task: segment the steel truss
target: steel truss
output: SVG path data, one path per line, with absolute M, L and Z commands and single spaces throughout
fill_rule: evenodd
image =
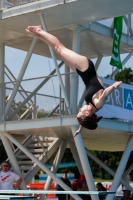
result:
M 44 190 L 48 190 L 50 186 L 52 180 L 56 181 L 57 183 L 61 185 L 64 190 L 72 190 L 63 183 L 60 179 L 55 176 L 57 170 L 60 162 L 62 158 L 66 147 L 68 143 L 72 152 L 80 172 L 85 174 L 86 180 L 90 191 L 94 191 L 96 190 L 93 177 L 87 155 L 94 160 L 109 173 L 115 177 L 112 184 L 111 191 L 116 191 L 120 183 L 120 182 L 133 192 L 133 188 L 126 183 L 122 178 L 123 173 L 130 154 L 132 150 L 133 144 L 133 136 L 131 135 L 127 143 L 117 171 L 115 172 L 108 167 L 97 158 L 87 149 L 84 146 L 82 138 L 80 134 L 74 138 L 74 144 L 72 139 L 62 139 L 58 138 L 53 144 L 51 148 L 44 154 L 42 159 L 37 159 L 25 146 L 20 143 L 7 131 L 1 130 L 0 135 L 6 151 L 14 170 L 21 176 L 22 175 L 10 142 L 14 143 L 15 145 L 31 159 L 36 166 L 36 169 L 31 169 L 29 177 L 31 178 L 34 176 L 38 169 L 44 170 L 48 175 Z M 0 42 L 0 102 L 0 112 L 1 122 L 4 126 L 6 121 L 9 120 L 10 121 L 18 112 L 36 93 L 50 78 L 47 78 L 28 96 L 24 100 L 12 114 L 7 118 L 9 112 L 14 99 L 24 75 L 33 52 L 39 39 L 34 38 L 32 42 L 24 62 L 21 69 L 20 73 L 16 81 L 19 81 L 14 84 L 14 88 L 6 105 L 5 102 L 5 88 L 3 84 L 4 82 L 5 50 L 5 46 L 3 42 Z M 65 87 L 59 70 L 63 63 L 57 64 L 56 57 L 54 51 L 50 48 L 51 55 L 54 63 L 55 69 L 50 75 L 57 73 L 60 85 L 65 100 L 66 106 L 66 112 L 70 115 L 75 115 L 79 106 L 83 105 L 83 100 L 84 92 L 79 102 L 77 102 L 78 88 L 78 78 L 77 74 L 71 74 L 71 89 L 70 86 L 70 77 L 65 79 Z M 80 32 L 85 29 L 93 31 L 108 37 L 112 37 L 112 27 L 107 27 L 99 23 L 95 22 L 88 25 L 76 26 L 71 27 L 73 31 L 73 39 L 72 48 L 75 52 L 80 53 Z M 122 42 L 129 44 L 133 47 L 133 31 L 131 27 L 131 19 L 129 14 L 127 19 L 125 15 L 124 19 L 128 29 L 128 34 L 122 34 Z M 54 161 L 53 166 L 49 171 L 44 164 L 48 159 L 58 148 L 58 151 Z M 48 31 L 43 14 L 39 13 L 41 23 L 45 31 Z M 131 51 L 127 57 L 123 60 L 122 64 L 125 65 L 127 61 L 132 57 L 133 51 Z M 20 189 L 25 189 L 29 178 L 26 176 Z M 100 54 L 97 59 L 96 66 L 96 70 L 97 70 L 103 57 Z M 78 125 L 71 125 L 71 131 L 73 135 L 78 128 Z M 97 200 L 100 198 L 96 195 L 91 195 L 92 200 Z M 107 196 L 107 200 L 113 200 L 114 196 L 113 194 Z M 82 199 L 77 195 L 71 195 L 74 199 L 78 200 Z M 128 174 L 132 168 L 132 164 L 127 171 Z M 69 72 L 67 65 L 65 68 L 66 72 Z M 117 69 L 114 74 L 117 73 Z M 43 144 L 42 149 L 44 150 Z M 131 129 L 130 132 L 133 132 Z

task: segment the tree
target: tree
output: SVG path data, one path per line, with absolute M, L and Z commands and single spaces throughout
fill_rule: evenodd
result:
M 120 81 L 120 80 L 124 83 L 130 84 L 133 83 L 133 70 L 130 68 L 125 68 L 119 72 L 115 75 L 115 79 L 116 81 Z

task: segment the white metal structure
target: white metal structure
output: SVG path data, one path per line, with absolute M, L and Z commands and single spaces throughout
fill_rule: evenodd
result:
M 77 97 L 78 89 L 78 77 L 75 73 L 70 73 L 71 79 L 71 88 L 70 85 L 70 77 L 65 76 L 65 87 L 59 69 L 63 63 L 57 64 L 55 53 L 52 49 L 48 49 L 47 45 L 35 38 L 31 38 L 26 34 L 25 29 L 28 25 L 35 25 L 42 24 L 43 28 L 58 37 L 63 43 L 67 47 L 90 58 L 97 58 L 96 67 L 97 70 L 103 56 L 111 55 L 112 43 L 112 35 L 113 29 L 97 22 L 97 21 L 122 15 L 125 15 L 124 19 L 127 26 L 127 33 L 122 33 L 121 46 L 121 53 L 130 53 L 123 62 L 123 66 L 132 55 L 133 37 L 130 16 L 133 12 L 133 2 L 129 0 L 108 1 L 110 0 L 51 0 L 25 1 L 1 0 L 0 23 L 0 115 L 1 119 L 0 128 L 0 134 L 9 158 L 14 169 L 21 177 L 20 165 L 29 164 L 28 169 L 24 165 L 21 169 L 29 170 L 25 176 L 21 188 L 25 190 L 25 185 L 35 174 L 39 168 L 43 169 L 49 176 L 45 188 L 48 191 L 50 184 L 52 178 L 66 190 L 71 190 L 62 181 L 55 176 L 59 164 L 68 142 L 71 149 L 80 172 L 85 174 L 88 186 L 91 191 L 96 191 L 93 177 L 89 163 L 87 158 L 87 154 L 95 160 L 111 174 L 115 177 L 111 190 L 115 192 L 120 182 L 126 185 L 129 189 L 133 191 L 133 189 L 121 180 L 124 169 L 133 146 L 133 123 L 113 120 L 102 119 L 97 130 L 93 131 L 83 130 L 81 134 L 73 138 L 73 134 L 78 128 L 76 117 L 78 106 L 83 104 L 82 96 L 79 102 Z M 37 93 L 42 86 L 48 81 L 55 72 L 55 70 L 36 87 L 30 94 L 22 88 L 23 77 L 33 52 L 37 54 L 53 58 L 54 63 L 64 100 L 60 100 L 60 104 L 65 100 L 66 112 L 70 115 L 61 115 L 61 108 L 60 111 L 60 116 L 52 117 L 53 109 L 46 119 L 36 119 L 36 111 L 37 107 L 36 98 Z M 5 45 L 27 51 L 27 54 L 17 79 L 10 74 L 10 82 L 13 82 L 12 91 L 6 102 L 5 97 L 7 88 L 7 84 L 4 79 L 5 65 Z M 123 155 L 116 173 L 107 167 L 90 153 L 89 150 L 124 151 Z M 58 152 L 51 171 L 46 168 L 45 163 L 58 148 Z M 12 108 L 13 102 L 18 92 L 23 96 L 23 100 L 17 108 Z M 29 105 L 28 110 L 17 120 L 17 114 L 25 104 Z M 28 138 L 22 144 L 15 139 L 16 134 L 26 135 Z M 27 120 L 26 115 L 30 109 L 33 114 L 32 120 Z M 39 148 L 35 149 L 36 145 L 30 142 L 36 135 L 37 147 L 41 147 L 41 151 Z M 18 148 L 15 153 L 9 141 L 15 144 Z M 107 200 L 113 200 L 114 194 L 107 196 Z M 92 195 L 92 200 L 99 200 L 97 195 Z M 74 199 L 82 199 L 77 195 L 72 195 Z M 46 145 L 51 137 L 52 137 L 51 144 Z M 65 73 L 69 72 L 66 65 Z M 43 153 L 34 155 L 33 152 Z M 33 147 L 33 149 L 29 149 L 29 145 Z M 26 154 L 21 154 L 20 150 Z M 28 161 L 27 157 L 31 158 Z M 17 161 L 18 158 L 22 160 Z

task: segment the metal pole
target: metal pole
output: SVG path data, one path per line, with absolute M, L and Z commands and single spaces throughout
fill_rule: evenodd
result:
M 85 88 L 83 92 L 83 93 L 79 102 L 78 107 L 79 108 L 81 108 L 83 104 L 85 98 L 84 98 L 86 90 Z
M 5 7 L 5 0 L 1 0 L 0 3 L 0 9 L 6 8 Z
M 15 85 L 10 98 L 7 104 L 5 112 L 5 116 L 6 118 L 10 109 L 15 96 L 19 87 L 20 83 L 20 82 L 22 79 L 27 67 L 33 52 L 35 47 L 38 40 L 37 38 L 34 38 L 30 47 L 29 52 L 28 52 L 24 62 L 22 66 L 21 70 L 17 79 L 17 81 L 20 81 L 16 83 L 15 84 Z
M 84 146 L 83 141 L 81 135 L 82 134 L 78 134 L 74 139 L 81 163 L 82 163 L 83 170 L 86 178 L 87 184 L 89 188 L 89 190 L 96 191 L 96 187 L 95 186 L 94 181 L 91 170 L 89 163 Z M 77 108 L 78 84 L 78 76 L 77 74 L 73 74 L 72 76 L 71 74 L 71 88 L 70 103 L 71 101 L 72 114 L 76 114 L 77 112 Z M 73 31 L 73 50 L 77 52 L 75 53 L 80 53 L 80 32 L 81 28 L 79 27 L 75 27 Z M 73 135 L 75 133 L 78 128 L 77 126 L 73 126 L 74 127 L 71 127 Z M 91 195 L 92 200 L 99 200 L 98 195 Z
M 54 160 L 53 165 L 51 168 L 51 173 L 52 171 L 55 175 L 58 169 L 58 167 L 64 154 L 66 147 L 66 146 L 68 142 L 67 140 L 63 140 L 56 156 Z M 44 190 L 49 190 L 52 182 L 52 178 L 49 176 L 48 175 L 44 188 Z M 46 195 L 42 195 L 41 198 L 41 200 L 43 200 L 45 196 Z
M 50 47 L 49 48 L 49 49 L 51 53 L 52 58 L 55 66 L 59 81 L 60 85 L 62 89 L 62 92 L 64 96 L 66 104 L 69 114 L 71 114 L 70 104 L 66 93 L 64 85 L 62 80 L 58 66 L 56 59 L 55 53 L 53 49 Z M 43 28 L 46 32 L 48 32 L 46 24 L 44 20 L 43 14 L 40 14 L 40 17 Z
M 65 75 L 65 85 L 66 91 L 68 98 L 69 102 L 70 100 L 70 74 L 66 74 L 68 75 Z M 65 63 L 65 73 L 70 73 L 70 69 Z M 68 115 L 68 112 L 66 108 L 65 109 L 65 115 Z
M 4 84 L 4 69 L 5 55 L 5 44 L 2 42 L 0 42 L 0 121 L 2 121 L 2 118 L 1 120 L 3 113 L 4 115 L 4 109 L 6 108 L 4 108 L 5 94 L 4 96 L 5 92 L 5 88 L 3 82 Z
M 79 157 L 75 144 L 73 142 L 69 142 L 69 145 L 72 152 L 74 158 L 79 170 L 80 174 L 83 174 L 83 170 Z
M 115 176 L 115 172 L 106 165 L 98 158 L 93 155 L 88 149 L 86 149 L 87 155 L 90 157 L 104 169 L 110 174 L 114 177 Z M 125 184 L 125 187 L 133 192 L 133 188 L 127 183 L 123 180 L 121 178 L 121 182 L 124 186 Z
M 78 92 L 78 87 L 79 79 L 78 74 L 74 73 L 76 74 L 72 74 L 71 77 L 71 83 L 70 98 L 70 103 L 72 111 L 72 114 L 76 114 L 77 112 L 77 108 Z M 80 53 L 80 33 L 81 27 L 75 27 L 73 31 L 73 37 L 72 50 L 76 52 L 76 53 Z M 72 71 L 71 69 L 70 71 Z
M 96 72 L 97 71 L 102 60 L 103 56 L 99 56 L 96 62 L 95 67 Z
M 9 141 L 5 136 L 4 132 L 2 135 L 1 133 L 1 137 L 3 144 L 5 148 L 5 150 L 7 154 L 13 168 L 16 173 L 22 178 L 23 178 L 18 164 L 17 161 L 16 156 L 15 156 Z M 27 188 L 24 180 L 23 180 L 20 186 L 21 189 L 26 190 Z
M 36 120 L 37 116 L 37 111 L 36 98 L 36 93 L 34 96 L 34 117 Z
M 63 189 L 68 191 L 72 191 L 62 180 L 57 177 L 56 177 L 54 173 L 53 173 L 42 163 L 26 148 L 15 139 L 14 137 L 7 133 L 4 133 L 6 137 L 12 141 L 15 145 L 19 147 L 20 150 L 21 148 L 21 152 L 22 151 L 34 162 L 44 171 L 50 176 L 51 176 L 52 179 L 60 185 L 61 185 Z M 83 200 L 77 195 L 72 195 L 74 194 L 71 195 L 74 199 L 79 200 Z M 1 136 L 1 132 L 0 134 Z
M 56 156 L 54 160 L 53 165 L 51 168 L 51 170 L 55 175 L 58 169 L 58 167 L 64 154 L 66 147 L 66 146 L 68 142 L 67 140 L 63 140 Z M 52 182 L 52 178 L 49 176 L 48 175 L 47 181 L 46 181 L 44 189 L 47 190 L 49 190 L 50 186 Z
M 133 146 L 133 136 L 130 136 L 129 140 L 126 147 L 120 162 L 119 165 L 118 170 L 117 168 L 116 174 L 112 183 L 112 185 L 110 191 L 116 191 L 118 187 L 122 176 L 127 162 L 131 151 Z M 111 196 L 107 196 L 107 200 L 112 200 L 114 198 L 114 194 L 109 195 Z
M 32 93 L 22 102 L 20 106 L 18 106 L 16 110 L 9 116 L 8 120 L 12 119 L 13 116 L 14 118 L 14 115 L 18 113 L 21 108 L 31 99 L 42 86 L 51 78 L 49 77 L 45 79 L 44 79 Z M 65 62 L 61 62 L 58 67 L 60 68 L 64 63 Z M 56 71 L 57 70 L 53 70 L 50 74 L 51 75 L 53 75 Z
M 59 115 L 60 117 L 62 113 L 61 108 L 62 104 L 60 103 L 62 102 L 61 99 L 61 86 L 59 84 Z
M 87 184 L 89 188 L 90 191 L 96 191 L 96 187 L 94 181 L 91 170 L 88 159 L 86 153 L 85 149 L 81 135 L 82 134 L 78 134 L 75 138 L 75 142 L 77 149 L 80 159 L 80 160 L 82 164 L 83 170 L 86 178 Z M 94 200 L 99 200 L 98 195 L 91 195 L 91 199 Z M 75 133 L 78 128 L 78 125 L 77 127 L 75 126 L 74 128 L 74 126 L 71 128 L 73 133 Z

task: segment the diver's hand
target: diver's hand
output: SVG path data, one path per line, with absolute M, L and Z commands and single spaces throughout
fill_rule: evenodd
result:
M 80 125 L 78 130 L 75 132 L 73 136 L 74 136 L 74 137 L 80 133 L 83 127 Z
M 122 82 L 123 81 L 118 81 L 114 83 L 113 86 L 115 88 L 119 87 Z

